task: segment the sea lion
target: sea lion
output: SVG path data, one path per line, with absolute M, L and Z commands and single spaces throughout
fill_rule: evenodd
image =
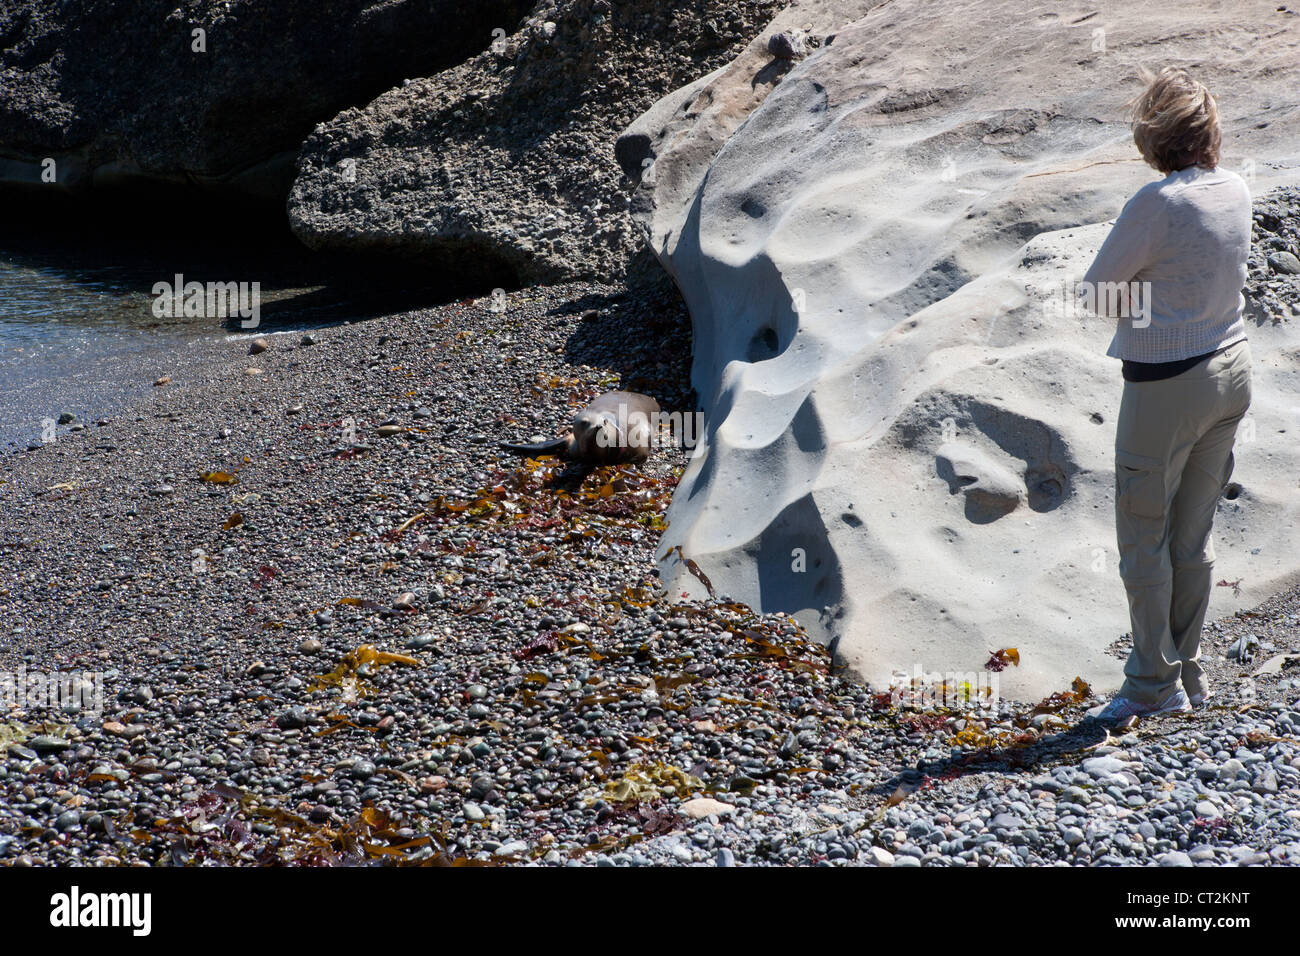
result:
M 644 394 L 620 391 L 601 394 L 575 415 L 569 432 L 552 440 L 531 444 L 501 443 L 501 447 L 514 453 L 532 456 L 550 454 L 581 463 L 597 465 L 646 462 L 657 438 L 656 431 L 660 407 L 656 400 Z

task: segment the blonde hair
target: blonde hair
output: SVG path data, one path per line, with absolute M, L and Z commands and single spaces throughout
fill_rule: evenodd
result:
M 1206 87 L 1180 68 L 1166 66 L 1157 75 L 1141 66 L 1139 76 L 1148 85 L 1144 91 L 1127 104 L 1135 144 L 1147 163 L 1159 171 L 1166 174 L 1194 165 L 1207 169 L 1214 169 L 1219 163 L 1221 138 L 1216 102 Z

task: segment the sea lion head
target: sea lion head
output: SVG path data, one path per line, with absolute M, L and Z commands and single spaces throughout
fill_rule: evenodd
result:
M 593 463 L 605 463 L 615 460 L 619 450 L 623 444 L 623 436 L 616 417 L 606 412 L 586 410 L 575 418 L 573 425 L 573 457 Z
M 573 426 L 573 457 L 593 463 L 604 464 L 645 461 L 649 454 L 651 441 L 650 426 L 646 414 L 636 411 L 629 412 L 626 406 L 620 406 L 617 412 L 601 409 L 587 409 L 576 417 Z

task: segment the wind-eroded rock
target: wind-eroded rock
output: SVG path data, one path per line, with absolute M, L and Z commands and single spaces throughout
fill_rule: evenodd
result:
M 1106 651 L 1128 628 L 1113 531 L 1113 430 L 1121 389 L 1118 363 L 1104 355 L 1113 327 L 1077 311 L 1065 287 L 1081 278 L 1124 200 L 1156 174 L 1136 155 L 1122 105 L 1140 89 L 1137 66 L 1187 65 L 1215 91 L 1224 127 L 1222 164 L 1247 176 L 1256 195 L 1297 179 L 1300 16 L 1273 3 L 1026 6 L 1023 2 L 950 2 L 939 16 L 928 0 L 795 7 L 766 33 L 802 28 L 821 41 L 802 61 L 773 58 L 762 35 L 732 65 L 665 99 L 629 128 L 619 146 L 624 170 L 646 169 L 633 206 L 656 254 L 681 287 L 695 325 L 693 380 L 707 415 L 704 443 L 674 496 L 661 567 L 670 593 L 701 590 L 678 556 L 692 557 L 718 590 L 763 609 L 795 612 L 872 683 L 887 684 L 899 674 L 971 674 L 998 648 L 1018 647 L 1022 664 L 999 673 L 1001 693 L 1030 699 L 1063 689 L 1079 674 L 1103 691 L 1118 685 L 1122 660 Z M 1293 409 L 1300 405 L 1300 335 L 1272 308 L 1251 311 L 1256 400 L 1237 452 L 1239 492 L 1221 505 L 1216 534 L 1220 573 L 1242 589 L 1215 588 L 1211 614 L 1262 599 L 1300 566 L 1294 477 L 1300 470 Z M 1254 262 L 1287 250 L 1292 232 L 1258 234 Z M 1274 268 L 1274 305 L 1286 294 L 1287 277 Z

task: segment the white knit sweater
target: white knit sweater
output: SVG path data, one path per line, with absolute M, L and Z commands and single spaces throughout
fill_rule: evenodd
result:
M 1150 283 L 1147 303 L 1134 303 L 1127 317 L 1120 315 L 1107 355 L 1126 360 L 1151 363 L 1175 361 L 1207 353 L 1246 338 L 1241 291 L 1246 282 L 1252 219 L 1251 197 L 1245 181 L 1235 173 L 1218 168 L 1210 172 L 1194 165 L 1143 186 L 1125 205 L 1084 278 L 1081 294 L 1099 283 Z M 1105 295 L 1095 295 L 1098 315 L 1118 315 L 1105 309 Z

